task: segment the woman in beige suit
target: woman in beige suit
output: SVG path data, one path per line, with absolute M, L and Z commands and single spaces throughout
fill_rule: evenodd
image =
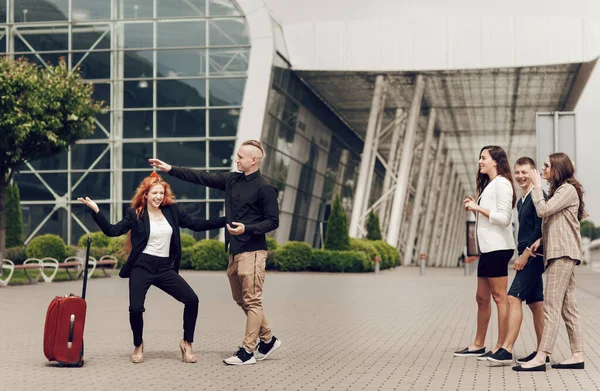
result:
M 557 369 L 584 369 L 582 338 L 575 293 L 574 267 L 580 264 L 582 257 L 580 222 L 586 216 L 582 185 L 574 178 L 574 167 L 570 158 L 565 153 L 553 153 L 544 164 L 541 175 L 550 184 L 548 199 L 544 199 L 541 186 L 541 178 L 536 170 L 532 170 L 531 176 L 534 187 L 531 194 L 538 216 L 542 218 L 542 242 L 544 249 L 544 259 L 547 269 L 547 277 L 544 308 L 545 318 L 542 340 L 536 356 L 532 360 L 512 368 L 516 371 L 546 371 L 546 357 L 551 354 L 556 341 L 561 314 L 565 322 L 573 356 L 561 363 L 551 365 Z M 539 240 L 531 247 L 534 254 L 540 245 Z

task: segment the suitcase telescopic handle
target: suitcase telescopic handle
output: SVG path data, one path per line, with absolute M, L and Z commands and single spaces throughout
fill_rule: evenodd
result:
M 70 350 L 72 348 L 73 336 L 74 327 L 75 319 L 75 315 L 73 314 L 71 314 L 70 318 L 69 333 L 67 346 Z
M 86 298 L 86 294 L 88 275 L 89 260 L 91 243 L 92 239 L 90 235 L 87 238 L 87 242 L 86 255 L 84 268 L 83 283 L 82 294 L 82 298 L 84 299 Z

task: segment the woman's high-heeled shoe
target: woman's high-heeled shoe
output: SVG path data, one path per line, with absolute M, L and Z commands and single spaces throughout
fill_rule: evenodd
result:
M 131 359 L 132 363 L 142 363 L 144 362 L 143 349 L 143 344 L 141 345 L 142 351 L 142 353 L 140 354 L 135 354 L 131 356 Z
M 186 363 L 196 363 L 197 359 L 196 355 L 192 354 L 190 348 L 190 353 L 187 352 L 187 345 L 186 345 L 184 340 L 181 340 L 179 345 L 182 355 L 182 361 Z

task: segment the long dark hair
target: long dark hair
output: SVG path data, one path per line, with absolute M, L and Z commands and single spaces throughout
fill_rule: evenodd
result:
M 512 197 L 512 207 L 514 208 L 516 204 L 516 194 L 511 169 L 506 152 L 499 146 L 489 145 L 482 148 L 479 155 L 479 158 L 484 150 L 488 151 L 492 159 L 496 162 L 498 175 L 505 177 L 508 180 L 512 187 L 513 192 Z M 486 174 L 482 174 L 478 168 L 477 173 L 476 180 L 478 195 L 479 197 L 492 179 Z
M 565 183 L 568 183 L 575 187 L 579 198 L 578 219 L 580 221 L 587 216 L 587 215 L 583 198 L 584 191 L 582 186 L 574 176 L 575 168 L 569 156 L 564 153 L 560 152 L 558 153 L 554 153 L 549 156 L 551 174 L 549 183 L 550 183 L 548 200 L 550 199 L 558 188 Z

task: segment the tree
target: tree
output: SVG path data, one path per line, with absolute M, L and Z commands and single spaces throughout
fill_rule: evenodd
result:
M 371 210 L 368 216 L 366 224 L 367 236 L 367 240 L 382 240 L 382 236 L 380 228 L 380 223 L 378 215 Z
M 580 232 L 582 237 L 587 237 L 591 240 L 594 240 L 600 238 L 600 227 L 596 227 L 593 222 L 592 222 L 588 220 L 584 220 L 580 222 Z
M 62 152 L 77 141 L 93 134 L 95 116 L 103 111 L 102 102 L 94 102 L 92 98 L 93 87 L 83 82 L 77 71 L 70 72 L 63 59 L 57 66 L 39 67 L 22 59 L 15 61 L 3 56 L 0 60 L 0 257 L 5 250 L 6 238 L 5 189 L 17 170 L 26 162 L 48 157 Z
M 329 216 L 324 246 L 325 249 L 330 250 L 346 251 L 350 249 L 349 226 L 347 217 L 342 207 L 340 196 L 337 194 L 334 201 L 330 217 Z
M 6 191 L 6 228 L 6 247 L 10 247 L 23 246 L 23 235 L 22 214 L 20 204 L 20 197 L 19 190 L 16 184 L 7 186 Z

